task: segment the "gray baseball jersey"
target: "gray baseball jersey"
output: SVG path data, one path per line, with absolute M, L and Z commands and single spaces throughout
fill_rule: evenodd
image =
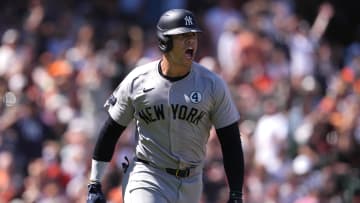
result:
M 190 73 L 183 79 L 176 81 L 170 81 L 161 76 L 158 69 L 160 61 L 158 60 L 138 67 L 128 74 L 113 93 L 110 103 L 108 111 L 111 117 L 122 126 L 126 126 L 135 118 L 137 132 L 139 136 L 138 142 L 136 148 L 136 156 L 149 161 L 162 168 L 182 168 L 201 165 L 204 160 L 206 152 L 206 145 L 212 124 L 216 128 L 224 127 L 235 122 L 239 119 L 239 114 L 231 98 L 230 92 L 224 82 L 220 77 L 199 64 L 193 62 Z

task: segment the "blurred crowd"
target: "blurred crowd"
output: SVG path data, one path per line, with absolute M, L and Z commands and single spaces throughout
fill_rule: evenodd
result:
M 311 20 L 297 13 L 298 2 L 290 0 L 200 0 L 196 1 L 178 0 L 91 0 L 64 0 L 60 1 L 44 0 L 7 0 L 0 3 L 0 191 L 0 202 L 23 203 L 73 203 L 85 203 L 92 152 L 99 129 L 106 116 L 103 104 L 119 82 L 135 66 L 159 58 L 162 53 L 158 51 L 155 24 L 162 12 L 171 8 L 188 8 L 194 12 L 203 29 L 200 39 L 197 61 L 224 78 L 229 85 L 241 116 L 239 123 L 246 162 L 245 171 L 244 198 L 246 203 L 360 203 L 360 24 L 349 43 L 341 43 L 330 40 L 325 33 L 338 11 L 331 3 L 323 2 L 316 7 L 316 12 Z M 209 140 L 204 175 L 203 203 L 225 203 L 228 195 L 220 147 L 213 129 Z M 130 125 L 120 138 L 112 161 L 103 181 L 103 189 L 110 203 L 121 203 L 121 192 L 122 164 L 125 156 L 132 156 L 134 143 L 134 126 Z

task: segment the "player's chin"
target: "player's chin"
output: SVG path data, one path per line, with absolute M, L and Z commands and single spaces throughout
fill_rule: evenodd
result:
M 192 58 L 185 57 L 183 61 L 184 65 L 188 66 L 191 65 L 194 59 L 191 57 Z

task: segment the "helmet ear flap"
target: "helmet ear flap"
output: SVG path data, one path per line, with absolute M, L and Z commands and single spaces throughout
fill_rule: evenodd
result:
M 170 36 L 163 35 L 160 31 L 157 32 L 159 43 L 159 49 L 163 52 L 167 52 L 171 50 L 172 46 L 172 41 Z

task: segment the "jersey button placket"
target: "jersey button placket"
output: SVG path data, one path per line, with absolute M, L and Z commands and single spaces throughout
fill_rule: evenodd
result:
M 168 130 L 169 142 L 169 150 L 171 154 L 173 154 L 173 150 L 174 146 L 173 145 L 173 140 L 174 142 L 172 135 L 172 125 L 174 121 L 173 119 L 173 115 L 171 114 L 173 114 L 171 105 L 173 102 L 172 103 L 173 93 L 173 85 L 170 85 L 168 92 L 168 97 L 169 113 L 169 126 Z
M 178 159 L 177 161 L 178 163 L 179 161 L 178 152 L 179 151 L 178 146 L 178 139 L 182 139 L 178 136 L 181 136 L 176 131 L 180 129 L 176 129 L 178 125 L 178 120 L 172 109 L 171 105 L 175 105 L 181 102 L 179 102 L 178 94 L 179 94 L 177 86 L 177 82 L 173 82 L 169 90 L 169 96 L 170 114 L 169 129 L 169 133 L 170 149 L 172 154 Z M 176 169 L 177 168 L 179 167 L 177 162 L 177 165 Z

